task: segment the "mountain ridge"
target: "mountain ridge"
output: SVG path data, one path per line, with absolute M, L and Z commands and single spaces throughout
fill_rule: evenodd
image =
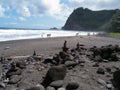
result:
M 87 31 L 92 30 L 96 31 L 94 30 L 100 31 L 107 30 L 109 26 L 108 26 L 110 23 L 112 19 L 112 18 L 116 13 L 118 9 L 112 10 L 105 10 L 93 11 L 87 8 L 80 7 L 80 8 L 75 9 L 70 15 L 67 20 L 65 24 L 62 28 L 62 29 L 67 30 L 82 30 Z

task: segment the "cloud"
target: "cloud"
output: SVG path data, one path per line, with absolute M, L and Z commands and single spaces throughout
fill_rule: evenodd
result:
M 23 17 L 18 17 L 19 20 L 23 21 L 27 20 Z
M 68 0 L 64 1 L 60 0 L 0 0 L 0 17 L 1 17 L 5 16 L 5 12 L 9 13 L 11 13 L 7 15 L 11 15 L 15 16 L 16 14 L 16 16 L 19 20 L 23 20 L 27 17 L 31 17 L 33 16 L 37 17 L 38 16 L 50 16 L 56 19 L 64 20 L 64 22 L 73 10 L 74 9 L 79 7 L 83 7 L 88 8 L 93 10 L 108 9 L 113 9 L 120 8 L 120 1 L 118 0 Z
M 61 3 L 60 0 L 1 0 L 1 3 L 6 7 L 10 7 L 8 8 L 17 12 L 15 13 L 17 13 L 22 17 L 38 16 L 46 15 L 54 17 L 58 19 L 62 19 L 66 18 L 67 15 L 68 17 L 68 13 L 69 15 L 71 11 L 70 11 L 69 7 L 65 4 Z M 63 12 L 64 11 L 66 12 Z
M 0 17 L 4 17 L 4 14 L 5 10 L 0 4 Z
M 116 9 L 120 8 L 120 1 L 118 0 L 69 0 L 69 2 L 71 6 L 71 7 L 75 8 L 82 7 L 88 8 L 93 10 L 97 10 L 108 9 Z

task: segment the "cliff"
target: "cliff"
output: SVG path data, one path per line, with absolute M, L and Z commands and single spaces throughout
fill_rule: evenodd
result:
M 68 18 L 65 24 L 62 29 L 67 30 L 104 30 L 109 27 L 108 25 L 110 24 L 111 20 L 115 13 L 116 13 L 117 9 L 115 10 L 107 10 L 93 11 L 89 9 L 85 8 L 86 9 L 82 8 L 78 8 L 74 10 Z

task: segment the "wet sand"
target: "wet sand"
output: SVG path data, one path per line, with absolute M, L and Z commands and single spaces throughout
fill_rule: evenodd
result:
M 32 55 L 34 51 L 34 49 L 39 56 L 40 54 L 47 55 L 54 55 L 54 54 L 59 52 L 61 49 L 65 40 L 67 40 L 67 47 L 71 48 L 75 48 L 77 43 L 79 42 L 80 44 L 84 44 L 85 46 L 85 47 L 89 48 L 93 46 L 95 46 L 100 47 L 100 46 L 112 44 L 113 45 L 117 44 L 120 45 L 120 39 L 116 38 L 107 37 L 91 36 L 75 36 L 73 37 L 61 37 L 51 38 L 53 37 L 49 38 L 36 39 L 32 39 L 20 40 L 8 41 L 0 42 L 0 55 L 10 56 L 13 55 L 11 56 L 18 55 Z

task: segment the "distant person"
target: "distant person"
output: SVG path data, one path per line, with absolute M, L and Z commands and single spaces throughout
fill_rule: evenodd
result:
M 76 33 L 76 36 L 79 36 L 79 33 Z
M 47 37 L 51 37 L 51 34 L 47 34 Z
M 90 36 L 90 33 L 88 33 L 87 36 Z

